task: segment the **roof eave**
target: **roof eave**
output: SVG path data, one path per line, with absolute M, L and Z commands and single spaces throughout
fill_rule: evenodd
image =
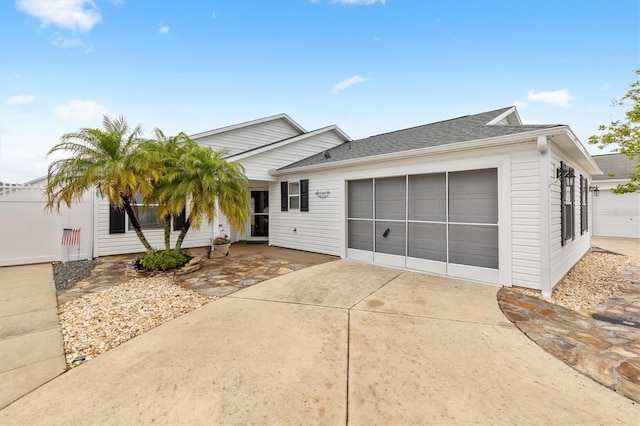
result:
M 237 161 L 268 151 L 282 147 L 320 134 L 332 131 L 340 137 L 346 142 L 352 140 L 344 132 L 335 125 L 331 125 L 320 129 L 280 141 L 255 148 L 251 150 L 240 153 L 227 157 L 226 160 L 230 162 Z
M 570 128 L 568 125 L 558 126 L 558 130 L 562 128 L 563 132 L 555 132 L 548 136 L 566 136 L 567 138 L 561 138 L 555 141 L 561 148 L 574 156 L 580 165 L 592 175 L 602 175 L 603 172 Z

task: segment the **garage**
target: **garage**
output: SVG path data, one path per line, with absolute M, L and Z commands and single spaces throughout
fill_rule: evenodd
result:
M 593 236 L 617 237 L 632 238 L 640 238 L 640 193 L 616 194 L 611 190 L 600 190 L 599 197 L 594 197 L 593 206 Z
M 499 283 L 498 208 L 498 180 L 496 168 L 351 180 L 347 182 L 347 226 L 348 240 L 347 257 L 382 265 L 406 268 L 463 278 L 469 278 L 492 283 Z
M 613 190 L 616 186 L 629 182 L 636 166 L 635 162 L 622 153 L 611 153 L 592 157 L 601 169 L 604 174 L 593 176 L 593 184 L 599 188 L 598 196 L 593 197 L 593 236 L 607 237 L 640 238 L 640 193 L 615 194 Z

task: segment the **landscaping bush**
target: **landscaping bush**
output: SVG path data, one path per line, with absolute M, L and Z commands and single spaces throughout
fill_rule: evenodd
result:
M 160 251 L 148 252 L 138 260 L 138 264 L 139 268 L 149 271 L 164 271 L 181 267 L 187 263 L 192 257 L 183 252 L 170 250 L 171 251 L 162 250 Z

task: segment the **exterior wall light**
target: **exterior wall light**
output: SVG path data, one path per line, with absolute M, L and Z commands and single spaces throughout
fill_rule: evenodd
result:
M 599 196 L 600 191 L 598 186 L 589 186 L 589 191 L 593 193 L 594 196 Z
M 565 185 L 569 187 L 573 186 L 575 178 L 575 173 L 573 168 L 567 167 L 561 160 L 560 166 L 557 170 L 557 179 L 565 179 Z

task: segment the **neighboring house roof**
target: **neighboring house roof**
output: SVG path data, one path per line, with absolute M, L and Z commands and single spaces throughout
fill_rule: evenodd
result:
M 593 176 L 593 180 L 629 179 L 635 170 L 635 163 L 624 154 L 620 153 L 614 153 L 612 154 L 594 155 L 592 157 L 601 169 L 603 171 L 603 175 Z
M 280 170 L 284 170 L 389 154 L 464 142 L 474 141 L 518 134 L 544 129 L 566 127 L 558 124 L 542 125 L 522 125 L 515 107 L 506 107 L 478 114 L 465 116 L 415 127 L 382 134 L 350 142 L 309 157 L 281 168 Z
M 301 133 L 306 133 L 306 130 L 286 114 L 283 113 L 276 115 L 262 118 L 237 124 L 224 127 L 194 134 L 190 135 L 190 139 L 197 139 L 213 135 L 259 124 L 271 121 L 283 119 L 294 128 Z

